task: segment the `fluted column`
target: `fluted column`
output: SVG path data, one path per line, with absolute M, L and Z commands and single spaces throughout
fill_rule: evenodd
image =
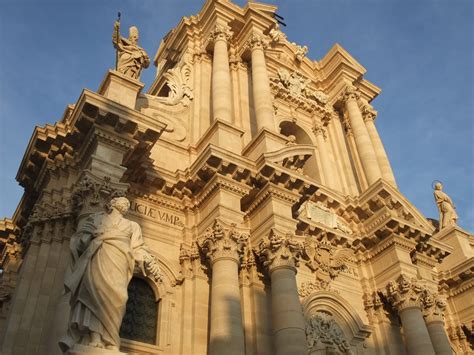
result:
M 242 249 L 242 237 L 232 229 L 226 231 L 220 223 L 216 221 L 212 228 L 208 229 L 204 237 L 198 244 L 210 262 L 212 270 L 211 293 L 210 331 L 209 350 L 209 355 L 240 355 L 245 353 L 244 333 L 242 319 L 240 293 L 238 271 L 240 254 Z
M 213 119 L 220 119 L 227 122 L 232 123 L 232 87 L 229 67 L 228 46 L 228 41 L 233 33 L 225 26 L 218 23 L 211 34 L 211 37 L 214 42 L 214 48 L 212 72 L 212 97 Z
M 382 177 L 391 184 L 396 187 L 396 183 L 393 172 L 384 147 L 374 123 L 377 113 L 370 105 L 366 104 L 362 110 L 363 118 L 369 135 L 376 154 L 377 161 L 381 171 Z
M 273 115 L 273 105 L 268 76 L 264 51 L 266 44 L 263 38 L 260 35 L 253 33 L 248 41 L 248 45 L 251 51 L 252 82 L 254 105 L 258 130 L 265 128 L 275 132 L 275 123 Z
M 316 141 L 319 152 L 322 168 L 323 173 L 326 185 L 331 188 L 336 189 L 336 177 L 333 170 L 333 167 L 329 158 L 329 154 L 327 149 L 326 140 L 325 134 L 326 134 L 325 130 L 321 122 L 317 120 L 314 125 L 313 129 L 316 139 Z
M 409 280 L 402 275 L 397 282 L 390 281 L 387 287 L 388 299 L 392 302 L 393 307 L 397 310 L 401 320 L 406 348 L 409 355 L 436 355 L 423 317 L 421 299 L 422 293 L 422 289 L 415 280 Z
M 271 280 L 272 316 L 275 353 L 278 355 L 306 355 L 308 350 L 307 346 L 305 330 L 305 323 L 301 305 L 298 294 L 296 280 L 296 265 L 298 256 L 301 254 L 302 248 L 301 244 L 293 240 L 291 235 L 282 235 L 272 229 L 269 238 L 265 237 L 260 243 L 257 252 L 265 267 L 267 267 Z
M 438 298 L 430 292 L 425 290 L 423 293 L 422 301 L 424 310 L 423 312 L 426 324 L 436 355 L 452 355 L 451 345 L 446 331 L 444 325 L 444 318 L 443 314 L 446 308 L 446 304 L 444 300 L 438 296 Z
M 357 101 L 359 94 L 355 88 L 351 86 L 347 86 L 342 96 L 342 99 L 345 105 L 345 109 L 347 110 L 352 131 L 363 169 L 365 173 L 369 186 L 371 185 L 381 177 L 381 173 L 378 164 L 374 148 L 371 141 L 368 131 L 364 123 L 360 109 Z

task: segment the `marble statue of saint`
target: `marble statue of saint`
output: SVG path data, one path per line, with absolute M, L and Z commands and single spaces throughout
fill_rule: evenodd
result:
M 435 184 L 434 197 L 439 211 L 439 215 L 440 230 L 448 226 L 455 225 L 458 218 L 454 205 L 451 199 L 447 194 L 442 191 L 443 185 L 439 182 Z
M 120 344 L 119 331 L 126 308 L 126 304 L 128 297 L 127 288 L 135 269 L 157 281 L 161 281 L 161 273 L 156 261 L 145 244 L 142 235 L 140 226 L 135 222 L 129 220 L 123 217 L 130 207 L 130 201 L 124 197 L 118 197 L 111 200 L 109 211 L 94 213 L 79 223 L 76 232 L 72 237 L 70 247 L 72 256 L 71 267 L 65 278 L 65 290 L 70 293 L 70 316 L 67 335 L 58 343 L 64 352 L 78 344 L 118 351 Z
M 150 60 L 145 50 L 138 46 L 137 44 L 139 37 L 138 29 L 134 26 L 130 27 L 128 40 L 120 35 L 120 22 L 116 21 L 114 25 L 114 30 L 112 38 L 113 43 L 118 53 L 117 67 L 116 69 L 121 73 L 134 79 L 139 80 L 142 68 L 146 68 L 150 65 Z

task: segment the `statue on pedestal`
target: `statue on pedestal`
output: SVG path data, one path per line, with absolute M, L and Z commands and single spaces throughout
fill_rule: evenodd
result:
M 146 276 L 150 276 L 157 282 L 161 280 L 160 270 L 156 261 L 145 244 L 142 235 L 140 226 L 135 222 L 129 220 L 124 217 L 130 206 L 129 200 L 123 196 L 111 199 L 109 212 L 100 212 L 92 214 L 79 223 L 76 232 L 71 239 L 70 247 L 72 256 L 71 267 L 65 278 L 65 290 L 70 293 L 70 305 L 71 309 L 67 336 L 60 341 L 59 345 L 64 352 L 73 349 L 74 345 L 83 345 L 96 348 L 102 348 L 118 351 L 120 344 L 119 331 L 126 308 L 126 304 L 128 297 L 127 288 L 136 267 Z
M 439 212 L 439 224 L 440 224 L 439 228 L 440 230 L 448 226 L 456 225 L 458 217 L 456 212 L 455 207 L 451 199 L 447 194 L 442 191 L 443 185 L 439 182 L 437 182 L 434 187 L 434 196 Z
M 116 70 L 121 73 L 131 78 L 139 80 L 142 68 L 146 68 L 150 65 L 150 60 L 145 50 L 138 46 L 137 44 L 139 37 L 139 33 L 137 27 L 133 26 L 129 29 L 129 39 L 120 36 L 120 22 L 116 21 L 114 25 L 114 31 L 112 37 L 113 44 L 117 51 L 117 57 Z

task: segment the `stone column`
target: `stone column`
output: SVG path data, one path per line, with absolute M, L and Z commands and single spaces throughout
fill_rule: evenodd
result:
M 336 177 L 333 168 L 332 164 L 329 158 L 329 155 L 326 144 L 326 133 L 322 124 L 318 119 L 313 127 L 313 131 L 316 137 L 316 141 L 319 152 L 324 178 L 326 185 L 336 190 Z
M 430 291 L 424 290 L 422 299 L 424 311 L 424 315 L 427 329 L 436 354 L 437 355 L 452 355 L 451 345 L 446 331 L 444 325 L 444 318 L 443 314 L 446 308 L 446 304 L 444 300 L 438 296 L 437 298 Z
M 387 286 L 388 300 L 392 303 L 393 307 L 397 310 L 401 320 L 406 348 L 409 355 L 436 355 L 423 317 L 421 300 L 422 290 L 415 280 L 409 280 L 403 275 L 399 278 L 397 283 L 392 281 Z
M 230 354 L 240 355 L 245 353 L 245 347 L 241 308 L 239 281 L 238 271 L 240 255 L 242 248 L 242 237 L 233 230 L 225 230 L 219 221 L 216 221 L 211 229 L 210 227 L 204 237 L 198 243 L 201 249 L 209 260 L 212 268 L 210 325 L 209 354 L 212 355 Z
M 264 51 L 266 44 L 262 36 L 255 33 L 249 38 L 248 45 L 251 51 L 252 82 L 253 96 L 257 125 L 257 130 L 265 128 L 275 132 L 275 123 L 273 115 L 273 108 L 272 95 L 270 89 L 269 79 L 266 64 Z
M 212 115 L 214 120 L 217 118 L 232 124 L 232 87 L 229 67 L 228 46 L 228 41 L 233 33 L 225 25 L 217 24 L 211 35 L 214 42 L 214 48 L 212 72 L 212 105 L 213 111 Z
M 281 235 L 277 231 L 272 230 L 269 237 L 265 237 L 260 243 L 258 247 L 257 253 L 267 268 L 271 279 L 272 315 L 275 354 L 280 355 L 306 355 L 308 351 L 305 330 L 305 322 L 298 294 L 296 280 L 296 271 L 297 258 L 302 253 L 302 248 L 301 244 L 293 240 L 291 235 Z
M 380 168 L 382 177 L 391 184 L 395 187 L 397 187 L 394 175 L 384 147 L 374 123 L 377 113 L 370 105 L 366 104 L 362 110 L 363 118 L 375 152 L 378 164 Z
M 348 113 L 350 123 L 361 162 L 364 172 L 367 178 L 368 184 L 370 186 L 382 176 L 378 164 L 374 148 L 371 141 L 368 131 L 365 125 L 357 102 L 359 95 L 355 87 L 347 86 L 342 96 L 342 100 Z

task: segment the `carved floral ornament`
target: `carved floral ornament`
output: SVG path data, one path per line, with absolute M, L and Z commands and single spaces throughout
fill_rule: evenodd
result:
M 221 24 L 217 23 L 211 32 L 210 34 L 210 38 L 214 41 L 222 40 L 227 42 L 228 41 L 232 38 L 233 33 L 228 27 L 228 26 Z
M 403 309 L 414 307 L 422 310 L 427 321 L 443 321 L 443 315 L 446 308 L 446 302 L 442 297 L 432 292 L 419 283 L 421 281 L 415 278 L 410 279 L 403 275 L 401 275 L 397 281 L 391 281 L 387 284 L 385 294 L 387 301 L 399 312 L 405 310 Z
M 298 62 L 301 62 L 305 57 L 308 52 L 308 48 L 306 45 L 302 46 L 298 45 L 297 44 L 293 42 L 292 44 L 296 47 L 295 57 Z
M 362 107 L 361 111 L 364 121 L 374 121 L 377 115 L 377 112 L 370 104 L 366 103 L 362 105 Z
M 280 68 L 277 73 L 277 77 L 271 78 L 272 89 L 276 92 L 276 97 L 280 97 L 295 104 L 300 107 L 310 112 L 317 110 L 323 113 L 325 117 L 332 117 L 331 109 L 327 107 L 328 101 L 329 100 L 328 96 L 321 91 L 317 90 L 313 90 L 308 87 L 311 82 L 311 79 L 307 79 L 297 72 L 295 71 L 291 73 L 284 69 Z
M 212 227 L 208 228 L 205 234 L 198 242 L 199 247 L 206 257 L 210 260 L 211 264 L 218 260 L 218 259 L 225 258 L 234 260 L 238 262 L 244 251 L 244 247 L 248 242 L 248 235 L 239 233 L 236 230 L 236 225 L 232 224 L 230 228 L 225 228 L 219 220 L 216 220 Z
M 347 85 L 340 96 L 340 101 L 345 102 L 351 100 L 356 100 L 356 101 L 360 98 L 360 94 L 359 89 L 352 85 Z
M 251 50 L 258 49 L 262 49 L 262 50 L 266 49 L 268 45 L 268 41 L 264 38 L 264 36 L 255 32 L 253 32 L 250 36 L 246 43 L 247 48 Z
M 349 344 L 341 328 L 331 315 L 323 312 L 317 312 L 306 320 L 306 335 L 309 351 L 310 354 L 312 350 L 320 349 L 323 345 L 328 351 L 331 347 L 338 353 L 349 354 L 353 354 Z
M 302 245 L 294 239 L 292 234 L 283 234 L 273 229 L 272 229 L 268 238 L 266 235 L 260 242 L 257 248 L 256 253 L 259 257 L 265 267 L 271 271 L 279 267 L 286 267 L 295 268 L 298 266 L 300 257 L 302 252 Z

